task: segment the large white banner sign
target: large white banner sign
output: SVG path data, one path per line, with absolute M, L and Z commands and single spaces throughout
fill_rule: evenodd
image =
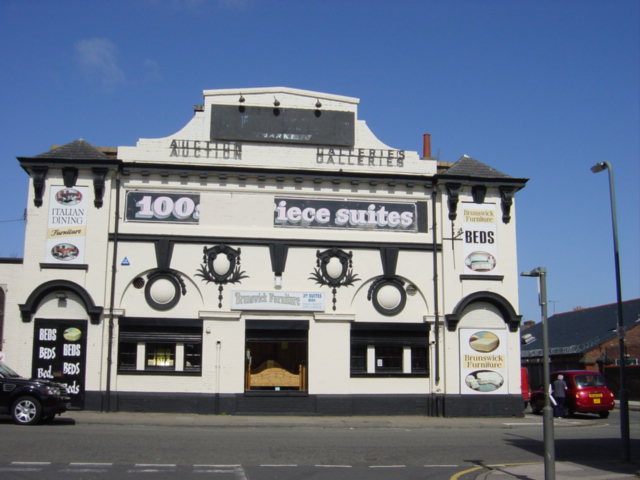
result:
M 45 263 L 78 264 L 84 263 L 86 224 L 87 220 L 88 192 L 89 188 L 76 186 L 70 189 L 64 186 L 52 186 L 50 193 L 48 217 L 48 227 L 45 257 Z
M 496 394 L 504 394 L 508 392 L 507 378 L 506 336 L 504 330 L 460 329 L 461 373 L 461 394 L 477 394 L 481 393 Z
M 497 250 L 497 237 L 496 233 L 497 221 L 497 212 L 496 205 L 490 204 L 472 204 L 462 203 L 463 235 L 464 273 L 476 275 L 489 274 L 497 274 L 499 269 Z

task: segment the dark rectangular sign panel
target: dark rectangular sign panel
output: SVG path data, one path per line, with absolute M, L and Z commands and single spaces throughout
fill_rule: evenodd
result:
M 350 147 L 354 145 L 354 130 L 355 116 L 353 112 L 289 108 L 224 105 L 212 105 L 211 140 L 264 142 L 269 143 L 284 143 L 339 146 Z
M 274 208 L 274 227 L 305 228 L 322 228 L 381 231 L 427 232 L 427 202 L 404 203 L 365 201 L 337 200 L 323 200 L 276 197 Z
M 87 322 L 83 320 L 57 320 L 35 319 L 34 332 L 32 378 L 51 380 L 66 384 L 71 398 L 71 405 L 76 408 L 84 408 L 86 357 L 86 346 Z
M 200 194 L 153 192 L 127 191 L 126 196 L 126 221 L 131 222 L 165 222 L 198 224 L 200 213 Z

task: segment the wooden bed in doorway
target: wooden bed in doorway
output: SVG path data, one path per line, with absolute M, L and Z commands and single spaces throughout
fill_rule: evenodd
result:
M 251 390 L 252 388 L 265 387 L 281 387 L 296 388 L 301 391 L 306 390 L 306 367 L 302 364 L 298 366 L 298 373 L 293 373 L 280 366 L 277 361 L 267 360 L 253 370 L 249 364 L 246 371 L 245 386 L 246 390 Z

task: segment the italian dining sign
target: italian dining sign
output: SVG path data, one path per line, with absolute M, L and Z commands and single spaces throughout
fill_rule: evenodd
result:
M 73 264 L 84 263 L 86 225 L 87 221 L 88 187 L 78 187 L 68 188 L 64 186 L 52 186 L 50 194 L 48 217 L 48 226 L 45 257 L 45 262 L 50 263 Z

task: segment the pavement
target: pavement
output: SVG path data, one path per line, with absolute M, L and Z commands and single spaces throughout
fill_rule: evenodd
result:
M 84 424 L 149 425 L 184 426 L 205 427 L 210 426 L 223 427 L 273 427 L 292 428 L 308 426 L 357 428 L 367 427 L 372 428 L 451 428 L 457 425 L 472 427 L 494 424 L 499 421 L 507 428 L 517 428 L 518 423 L 530 423 L 531 418 L 452 418 L 417 416 L 334 416 L 208 415 L 141 412 L 117 412 L 71 411 L 59 416 L 56 421 L 71 421 Z M 623 480 L 640 479 L 640 459 L 632 459 L 632 464 L 608 460 L 589 462 L 589 465 L 563 461 L 555 461 L 555 480 Z M 452 480 L 545 480 L 544 463 L 542 458 L 540 462 L 496 465 L 478 465 L 459 472 L 449 478 Z M 580 420 L 555 419 L 556 422 L 566 422 L 566 427 L 581 427 Z M 640 402 L 630 402 L 630 410 L 640 410 Z
M 596 466 L 591 466 L 570 462 L 555 462 L 555 480 L 628 480 L 637 480 L 640 476 L 638 472 L 639 467 L 621 465 L 616 463 L 603 463 Z M 462 476 L 452 476 L 451 480 L 465 479 L 486 480 L 545 480 L 544 463 L 532 463 L 530 464 L 512 464 L 476 467 L 475 471 L 470 470 L 463 472 Z

